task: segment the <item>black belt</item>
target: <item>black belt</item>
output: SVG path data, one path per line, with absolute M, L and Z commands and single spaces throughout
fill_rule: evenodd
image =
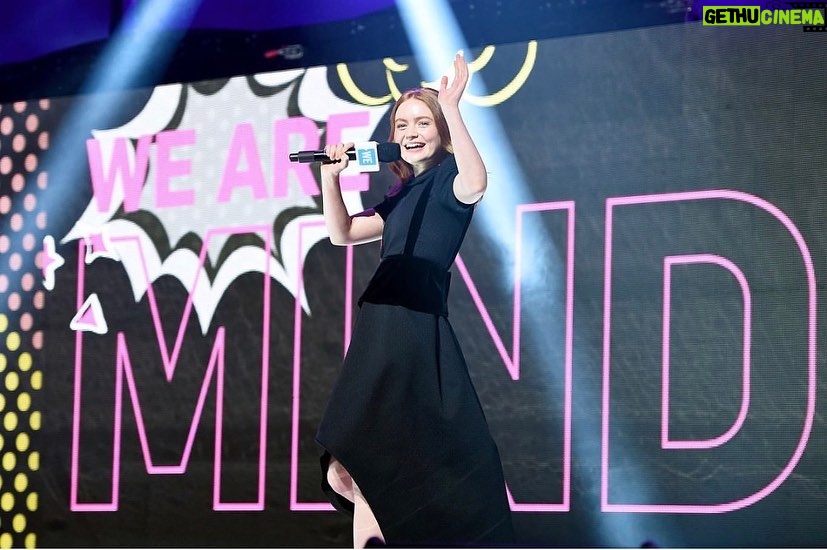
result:
M 394 255 L 383 259 L 358 302 L 360 306 L 364 303 L 398 305 L 412 310 L 444 316 L 448 316 L 447 298 L 452 274 L 428 260 L 406 255 Z

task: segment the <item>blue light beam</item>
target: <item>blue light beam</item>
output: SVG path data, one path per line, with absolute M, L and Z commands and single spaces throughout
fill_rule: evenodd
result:
M 464 119 L 489 169 L 489 187 L 477 210 L 485 235 L 494 246 L 498 256 L 492 259 L 502 270 L 500 279 L 502 286 L 510 288 L 515 245 L 507 228 L 514 227 L 515 206 L 537 202 L 526 184 L 525 176 L 508 141 L 504 138 L 507 134 L 493 109 L 476 108 L 463 111 Z M 455 17 L 446 0 L 437 0 L 427 3 L 416 0 L 397 0 L 397 5 L 420 70 L 433 77 L 428 80 L 432 82 L 446 74 L 444 60 L 451 60 L 457 51 L 467 51 L 467 45 Z M 563 257 L 541 224 L 534 224 L 533 235 L 527 236 L 529 247 L 541 245 L 549 252 L 541 257 L 532 257 L 533 264 L 523 261 L 522 289 L 527 292 L 533 288 L 544 288 L 550 295 L 563 297 L 565 292 L 557 277 L 547 279 L 540 274 L 560 272 Z M 628 546 L 661 535 L 655 522 L 620 514 L 599 514 L 597 529 L 606 547 Z M 587 433 L 581 437 L 573 437 L 578 458 L 600 461 L 600 423 L 585 419 L 580 426 Z M 561 339 L 533 333 L 526 334 L 534 345 L 550 354 L 563 345 Z M 476 95 L 488 95 L 480 75 L 476 73 L 469 83 L 468 91 Z M 646 493 L 646 480 L 629 479 L 624 490 L 631 494 Z M 575 350 L 575 365 L 600 365 L 599 358 Z M 526 326 L 542 327 L 547 325 L 549 319 L 541 319 L 536 313 L 528 315 Z M 598 495 L 600 484 L 599 473 L 596 469 L 589 472 L 589 485 Z M 563 386 L 561 369 L 548 369 L 549 376 L 554 378 L 556 388 Z M 599 399 L 599 383 L 585 390 L 582 394 Z M 555 311 L 563 311 L 562 298 L 559 303 L 549 304 Z M 545 262 L 544 257 L 559 265 L 552 266 Z
M 116 30 L 92 71 L 55 136 L 53 143 L 44 160 L 44 169 L 49 174 L 50 184 L 49 189 L 40 199 L 50 216 L 50 227 L 62 227 L 54 218 L 68 209 L 60 207 L 68 196 L 75 193 L 88 167 L 85 155 L 78 153 L 78 143 L 85 143 L 93 130 L 107 127 L 121 106 L 124 94 L 115 91 L 133 88 L 147 76 L 160 74 L 168 62 L 177 40 L 156 40 L 165 32 L 170 36 L 169 29 L 186 29 L 201 0 L 144 0 L 134 2 L 125 14 L 122 23 Z M 182 31 L 174 32 L 175 38 L 180 38 Z

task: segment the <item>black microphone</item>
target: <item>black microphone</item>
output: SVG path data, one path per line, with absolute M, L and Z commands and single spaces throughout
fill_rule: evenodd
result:
M 393 162 L 401 159 L 401 151 L 399 143 L 376 143 L 376 151 L 379 162 Z M 305 163 L 322 162 L 332 162 L 322 149 L 315 151 L 300 151 L 289 154 L 289 160 L 293 162 Z M 347 151 L 347 155 L 350 160 L 357 160 L 357 154 L 356 147 Z

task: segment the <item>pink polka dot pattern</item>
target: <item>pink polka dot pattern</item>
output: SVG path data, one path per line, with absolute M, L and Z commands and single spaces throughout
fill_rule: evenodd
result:
M 22 191 L 25 185 L 25 179 L 22 173 L 16 173 L 11 177 L 11 182 L 12 190 L 18 193 Z
M 28 154 L 25 159 L 25 167 L 28 172 L 33 172 L 37 169 L 38 163 L 38 159 L 37 155 L 33 154 Z
M 45 308 L 45 294 L 43 290 L 39 290 L 34 293 L 33 302 L 34 307 L 39 310 Z
M 30 312 L 26 312 L 21 315 L 20 320 L 20 325 L 21 329 L 25 332 L 29 332 L 33 325 L 33 317 Z
M 39 199 L 48 186 L 48 178 L 42 167 L 43 156 L 49 145 L 48 114 L 51 104 L 48 99 L 0 105 L 0 211 L 5 231 L 0 237 L 0 340 L 7 345 L 0 347 L 0 361 L 6 376 L 4 414 L 13 413 L 17 420 L 0 441 L 5 450 L 12 450 L 15 441 L 27 442 L 22 446 L 27 455 L 38 453 L 36 433 L 40 426 L 42 400 L 38 394 L 44 372 L 42 365 L 44 334 L 38 327 L 48 297 L 41 283 L 42 241 L 47 232 L 47 216 Z M 37 525 L 29 517 L 37 512 L 38 496 L 34 488 L 39 485 L 28 481 L 40 476 L 38 463 L 21 459 L 7 467 L 8 461 L 0 466 L 4 493 L 14 497 L 6 500 L 0 512 L 0 537 L 3 547 L 35 547 L 37 538 L 32 526 Z M 6 479 L 27 480 L 13 485 L 5 483 Z
M 14 213 L 11 217 L 10 225 L 13 232 L 17 232 L 21 231 L 24 221 L 23 215 L 20 213 Z
M 0 119 L 0 134 L 5 136 L 11 134 L 14 128 L 14 122 L 10 116 L 5 116 Z
M 11 270 L 15 272 L 20 271 L 23 265 L 23 259 L 21 253 L 16 252 L 9 255 L 8 265 Z
M 23 290 L 27 292 L 31 291 L 34 287 L 34 276 L 30 273 L 25 273 L 21 279 L 21 286 Z
M 22 242 L 22 246 L 23 250 L 27 252 L 31 252 L 34 248 L 36 244 L 36 239 L 33 233 L 28 233 L 23 236 Z
M 26 137 L 22 134 L 16 134 L 12 141 L 12 148 L 14 152 L 19 153 L 25 149 L 26 145 Z
M 32 113 L 27 116 L 26 121 L 26 130 L 30 133 L 34 133 L 38 129 L 39 125 L 39 118 L 36 114 Z

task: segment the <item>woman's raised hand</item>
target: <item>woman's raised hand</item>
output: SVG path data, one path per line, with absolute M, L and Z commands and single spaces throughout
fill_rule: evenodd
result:
M 454 75 L 453 81 L 448 86 L 448 76 L 442 76 L 438 97 L 439 104 L 444 107 L 457 107 L 461 98 L 469 79 L 469 74 L 468 65 L 462 53 L 457 53 L 453 61 Z

